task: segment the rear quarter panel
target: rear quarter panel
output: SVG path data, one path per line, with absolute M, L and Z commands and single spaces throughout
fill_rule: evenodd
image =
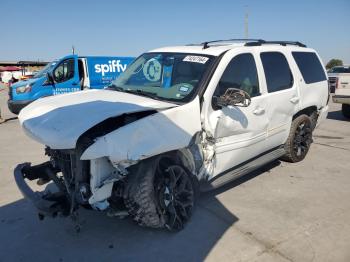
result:
M 292 63 L 294 68 L 295 76 L 294 80 L 298 85 L 300 100 L 300 110 L 311 106 L 315 106 L 319 109 L 326 107 L 328 99 L 329 93 L 328 80 L 327 73 L 321 59 L 315 50 L 307 48 L 306 50 L 305 48 L 301 50 L 295 50 L 302 52 L 311 52 L 315 53 L 319 60 L 323 68 L 323 70 L 325 75 L 325 79 L 326 80 L 314 83 L 308 83 L 310 84 L 305 83 L 304 79 L 299 69 L 299 68 L 294 59 L 292 59 Z

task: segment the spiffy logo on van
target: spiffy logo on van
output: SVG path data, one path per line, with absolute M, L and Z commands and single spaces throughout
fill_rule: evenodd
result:
M 109 63 L 107 64 L 97 64 L 94 66 L 96 74 L 97 73 L 101 73 L 103 77 L 104 75 L 105 77 L 105 73 L 113 72 L 113 73 L 117 72 L 120 73 L 125 71 L 127 64 L 123 64 L 122 65 L 121 60 L 112 60 L 107 62 Z
M 102 88 L 110 84 L 114 80 L 122 73 L 126 70 L 127 66 L 135 59 L 132 57 L 88 57 L 87 59 L 88 67 L 88 71 L 90 86 L 98 86 L 98 88 Z

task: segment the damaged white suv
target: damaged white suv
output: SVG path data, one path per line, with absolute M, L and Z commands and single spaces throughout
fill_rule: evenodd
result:
M 293 162 L 301 161 L 307 153 L 312 142 L 312 130 L 327 115 L 329 95 L 326 72 L 315 51 L 298 42 L 253 40 L 245 41 L 226 40 L 209 42 L 197 45 L 170 47 L 153 50 L 138 57 L 117 80 L 105 90 L 91 90 L 51 97 L 37 100 L 22 110 L 19 116 L 21 125 L 28 136 L 46 146 L 46 153 L 51 159 L 41 165 L 32 166 L 28 163 L 18 165 L 15 170 L 16 182 L 24 196 L 32 200 L 39 211 L 39 217 L 61 215 L 75 215 L 79 206 L 106 211 L 109 215 L 124 216 L 128 214 L 141 225 L 158 228 L 165 227 L 171 230 L 180 230 L 190 218 L 198 192 L 215 188 L 278 158 Z M 40 185 L 48 183 L 57 185 L 55 190 L 47 189 L 42 192 L 32 192 L 25 179 L 37 180 Z

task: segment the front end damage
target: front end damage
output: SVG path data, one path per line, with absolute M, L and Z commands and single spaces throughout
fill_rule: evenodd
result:
M 70 205 L 69 200 L 66 195 L 64 191 L 58 193 L 40 192 L 35 192 L 30 188 L 25 179 L 31 180 L 46 181 L 50 181 L 56 174 L 53 168 L 49 162 L 47 162 L 36 166 L 33 166 L 29 163 L 18 164 L 14 171 L 15 181 L 23 196 L 32 201 L 32 202 L 38 211 L 39 218 L 42 219 L 46 216 L 54 217 L 60 214 L 67 216 L 70 211 Z
M 123 183 L 124 175 L 111 166 L 106 158 L 92 161 L 79 160 L 79 152 L 72 150 L 53 150 L 47 147 L 46 154 L 50 157 L 50 161 L 37 165 L 32 165 L 28 163 L 19 164 L 15 169 L 14 174 L 16 183 L 24 197 L 32 201 L 34 205 L 38 210 L 39 218 L 74 215 L 77 209 L 81 206 L 98 210 L 108 210 L 110 214 L 125 214 L 122 203 Z M 34 192 L 28 184 L 26 180 L 37 180 L 38 185 L 47 185 L 45 190 L 41 192 Z
M 51 160 L 38 165 L 32 165 L 28 163 L 19 164 L 15 169 L 14 174 L 16 183 L 24 197 L 30 200 L 38 210 L 38 214 L 40 221 L 46 217 L 71 216 L 75 222 L 78 214 L 77 210 L 81 207 L 105 212 L 110 216 L 123 218 L 131 212 L 125 207 L 125 201 L 128 201 L 127 196 L 130 190 L 129 178 L 135 172 L 140 173 L 140 169 L 134 168 L 140 163 L 148 163 L 147 166 L 154 171 L 155 167 L 149 159 L 131 162 L 126 166 L 126 162 L 118 165 L 113 164 L 107 157 L 90 160 L 80 160 L 81 152 L 74 150 L 56 150 L 46 147 L 46 153 Z M 207 174 L 207 167 L 203 165 L 205 158 L 201 146 L 193 142 L 189 147 L 166 154 L 171 156 L 184 166 L 188 171 L 199 179 L 206 179 Z M 34 192 L 29 185 L 28 181 L 35 181 L 40 185 L 46 185 L 46 189 L 41 192 Z
M 129 214 L 140 224 L 155 227 L 165 226 L 165 220 L 159 216 L 165 216 L 165 211 L 158 208 L 170 207 L 169 199 L 175 200 L 175 191 L 170 189 L 172 185 L 167 185 L 170 172 L 185 173 L 198 180 L 207 180 L 213 156 L 203 142 L 207 140 L 202 132 L 199 101 L 198 97 L 189 103 L 179 106 L 171 106 L 164 104 L 164 108 L 157 108 L 147 107 L 137 112 L 133 111 L 102 119 L 98 122 L 96 116 L 95 123 L 88 128 L 84 127 L 79 134 L 72 121 L 78 121 L 77 117 L 68 118 L 60 117 L 60 122 L 51 120 L 50 114 L 57 116 L 58 112 L 48 112 L 41 116 L 32 117 L 28 115 L 19 115 L 23 128 L 28 135 L 38 141 L 46 144 L 46 154 L 51 160 L 42 164 L 33 166 L 29 163 L 19 164 L 15 170 L 15 178 L 17 185 L 24 196 L 32 201 L 38 210 L 39 218 L 54 217 L 58 215 L 76 217 L 78 208 L 82 207 L 107 212 L 108 215 L 123 217 Z M 149 198 L 151 194 L 157 194 L 164 204 L 154 203 L 153 209 L 144 209 L 139 205 L 145 201 L 153 201 L 153 197 Z M 28 180 L 37 180 L 37 185 L 46 185 L 46 189 L 41 192 L 34 192 L 29 186 Z M 187 188 L 184 192 L 183 199 L 192 199 L 186 191 L 193 191 L 188 180 L 185 176 L 182 181 L 187 181 Z M 51 129 L 59 136 L 47 135 Z M 146 183 L 148 192 L 142 192 L 144 183 Z M 161 163 L 166 163 L 167 167 L 155 167 Z M 152 184 L 156 180 L 160 183 L 159 188 Z M 178 221 L 173 221 L 173 225 L 179 225 Z M 73 149 L 61 149 L 69 146 Z M 138 216 L 143 215 L 142 222 Z M 178 217 L 167 214 L 168 217 Z M 153 220 L 148 221 L 151 216 Z M 158 180 L 160 176 L 164 178 Z

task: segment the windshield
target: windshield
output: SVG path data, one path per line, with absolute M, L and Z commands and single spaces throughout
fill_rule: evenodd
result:
M 330 72 L 331 73 L 350 73 L 350 67 L 335 67 L 331 69 Z
M 115 81 L 113 81 L 110 87 L 120 91 L 130 92 L 150 96 L 157 99 L 175 101 L 190 101 L 192 92 L 195 92 L 205 72 L 213 60 L 211 56 L 196 55 L 192 54 L 172 53 L 145 53 L 128 66 L 125 72 L 118 77 Z
M 49 71 L 57 64 L 57 60 L 56 60 L 52 62 L 47 64 L 45 67 L 34 75 L 33 78 L 40 78 L 42 77 Z

